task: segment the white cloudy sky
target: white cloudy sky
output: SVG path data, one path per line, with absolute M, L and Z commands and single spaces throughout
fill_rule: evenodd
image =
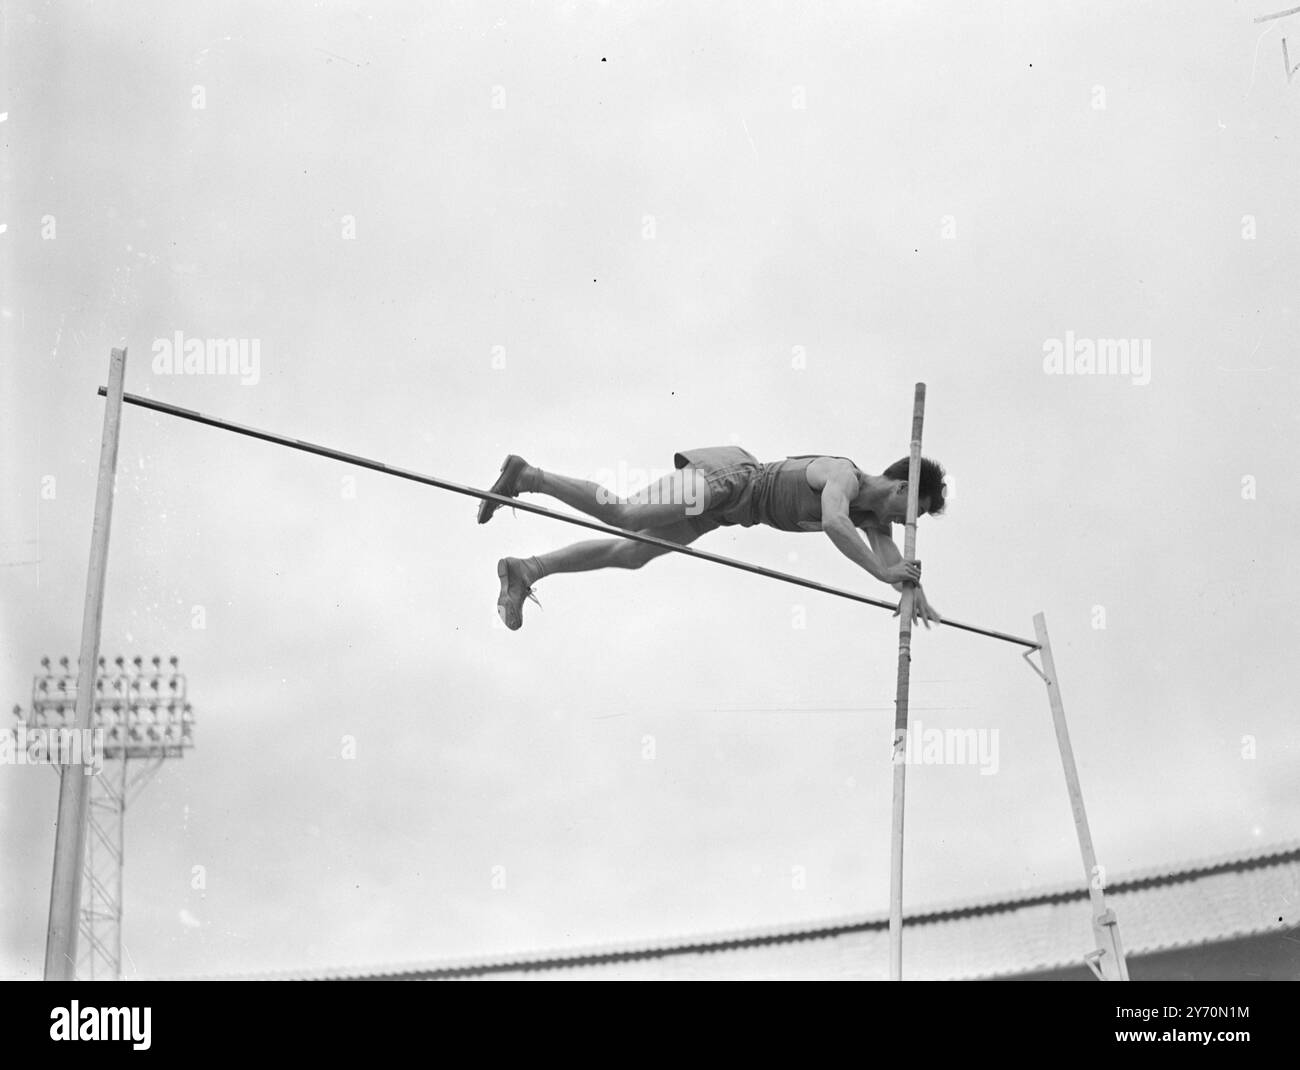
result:
M 1251 21 L 1281 5 L 1255 0 L 1188 13 L 1182 4 L 500 5 L 13 3 L 6 12 L 0 474 L 0 698 L 24 704 L 40 657 L 77 650 L 108 349 L 128 345 L 128 390 L 482 486 L 509 449 L 557 471 L 668 467 L 675 449 L 737 441 L 764 459 L 825 450 L 877 471 L 905 452 L 913 382 L 929 383 L 925 450 L 949 465 L 955 490 L 950 515 L 920 525 L 928 593 L 944 613 L 1024 634 L 1047 612 L 1099 851 L 1112 873 L 1300 836 L 1294 712 L 1300 501 L 1296 488 L 1297 83 L 1287 85 L 1279 42 L 1300 20 Z M 496 558 L 548 549 L 582 534 L 521 513 L 476 527 L 472 501 L 361 472 L 349 497 L 340 465 L 128 409 L 122 445 L 102 651 L 179 655 L 199 718 L 197 748 L 150 783 L 127 820 L 127 975 L 189 975 L 409 961 L 712 931 L 886 909 L 896 625 L 887 614 L 678 557 L 643 571 L 546 579 L 518 635 L 495 627 Z M 1043 689 L 1012 646 L 943 629 L 915 641 L 913 716 L 927 726 L 998 729 L 999 771 L 919 766 L 909 773 L 907 902 L 952 901 L 1077 878 L 1080 866 Z M 0 767 L 0 977 L 40 975 L 57 790 L 49 770 Z M 883 590 L 818 536 L 732 529 L 700 546 L 871 593 Z M 1044 375 L 1044 343 L 1066 335 L 1150 339 L 1151 382 Z M 259 382 L 153 374 L 153 340 L 174 334 L 259 340 Z

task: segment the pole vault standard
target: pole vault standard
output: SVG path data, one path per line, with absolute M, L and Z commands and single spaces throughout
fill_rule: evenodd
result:
M 1025 651 L 1023 655 L 1027 663 L 1045 682 L 1082 858 L 1092 911 L 1092 925 L 1097 948 L 1085 957 L 1085 962 L 1100 980 L 1128 981 L 1129 976 L 1116 916 L 1106 903 L 1104 892 L 1104 872 L 1097 862 L 1085 809 L 1081 786 L 1070 740 L 1052 651 L 1044 614 L 1038 612 L 1033 620 L 1040 647 L 1041 670 L 1030 661 L 1033 651 Z
M 74 727 L 79 738 L 87 739 L 94 714 L 98 660 L 121 417 L 126 355 L 125 348 L 112 350 L 108 387 L 100 389 L 109 399 L 105 408 L 80 648 Z M 44 972 L 45 980 L 75 980 L 77 949 L 89 793 L 88 768 L 66 763 L 60 770 L 60 788 Z
M 108 385 L 97 392 L 107 398 L 81 645 L 76 723 L 81 729 L 89 727 L 99 646 L 121 408 L 124 403 L 470 497 L 490 501 L 574 525 L 891 611 L 892 603 L 572 515 L 560 513 L 511 498 L 385 464 L 381 462 L 209 416 L 123 391 L 126 349 L 113 350 Z M 1041 613 L 1034 619 L 1038 641 L 951 620 L 945 625 L 1025 647 L 1024 659 L 1046 683 L 1089 888 L 1098 948 L 1084 958 L 1100 979 L 1128 980 L 1115 914 L 1105 906 L 1103 883 L 1092 846 L 1044 620 Z M 86 824 L 85 786 L 73 767 L 66 767 L 61 782 L 45 969 L 46 980 L 75 978 L 81 872 Z M 894 742 L 894 800 L 891 884 L 891 976 L 901 980 L 903 807 L 913 586 L 905 583 L 900 606 L 899 671 Z M 916 384 L 910 456 L 905 558 L 914 558 L 925 386 Z M 1029 660 L 1035 650 L 1042 652 L 1043 671 Z

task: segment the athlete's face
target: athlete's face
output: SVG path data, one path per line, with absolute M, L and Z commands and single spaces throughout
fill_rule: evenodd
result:
M 885 515 L 884 519 L 891 523 L 906 523 L 908 488 L 907 481 L 901 481 L 896 484 L 894 491 L 890 494 L 884 507 Z M 921 497 L 918 502 L 918 517 L 927 513 L 930 505 L 929 497 Z

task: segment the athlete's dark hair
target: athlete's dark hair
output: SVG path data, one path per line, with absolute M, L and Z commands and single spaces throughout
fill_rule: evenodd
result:
M 919 498 L 928 498 L 931 506 L 927 513 L 937 515 L 944 511 L 946 486 L 944 482 L 945 471 L 942 465 L 935 461 L 923 457 L 920 463 Z M 908 480 L 910 459 L 905 457 L 888 467 L 882 474 L 886 478 L 902 481 Z

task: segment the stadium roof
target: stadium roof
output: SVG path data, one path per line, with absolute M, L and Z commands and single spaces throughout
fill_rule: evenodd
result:
M 888 960 L 888 915 L 879 914 L 666 939 L 387 965 L 273 972 L 228 979 L 299 980 L 423 980 L 539 978 L 556 979 L 677 978 L 885 979 Z M 1107 903 L 1117 913 L 1126 954 L 1131 957 L 1291 929 L 1300 923 L 1300 841 L 1127 874 L 1106 887 Z M 905 975 L 917 979 L 992 979 L 1080 965 L 1094 945 L 1087 889 L 1080 882 L 920 909 L 905 919 Z

